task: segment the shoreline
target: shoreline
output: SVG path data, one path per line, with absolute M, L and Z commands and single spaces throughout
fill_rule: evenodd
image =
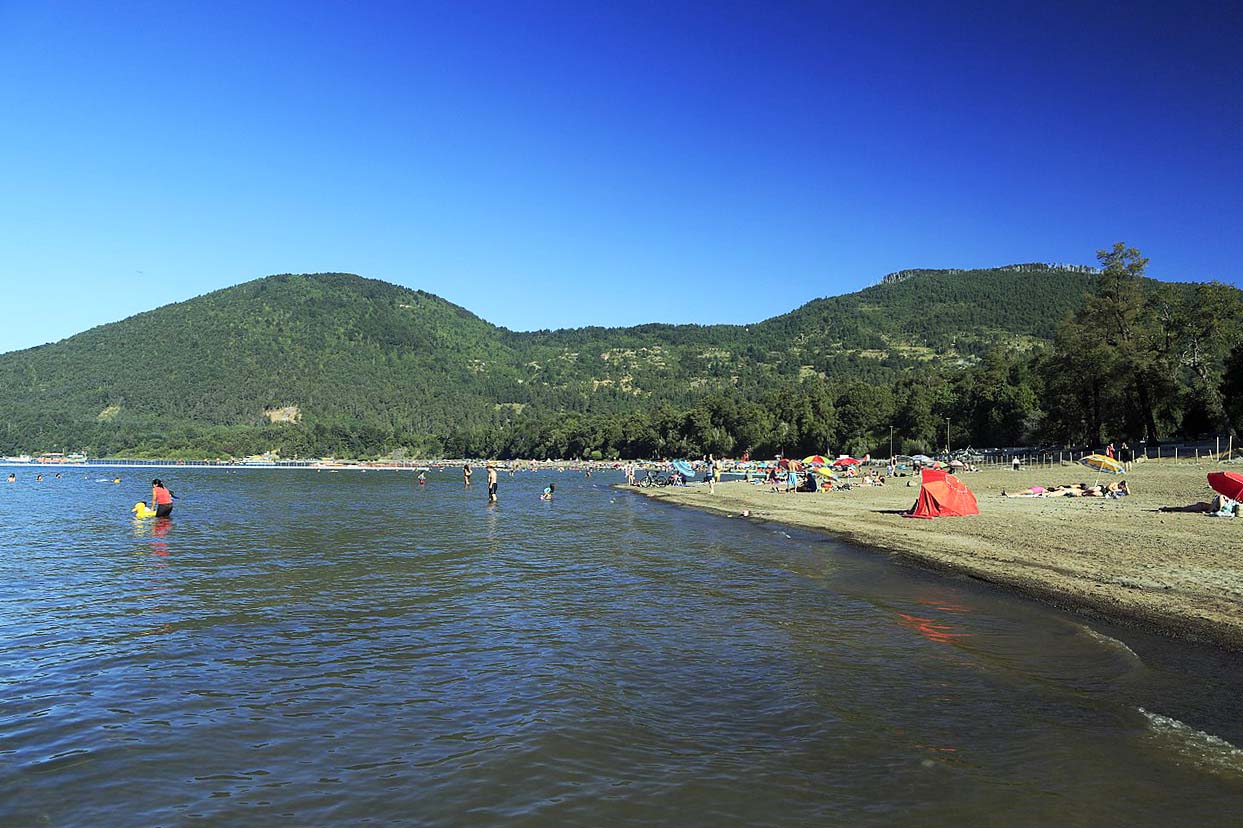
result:
M 1137 494 L 1117 500 L 1098 498 L 1002 498 L 1000 491 L 1093 479 L 1084 467 L 1069 466 L 1019 471 L 991 469 L 961 477 L 976 494 L 981 515 L 913 521 L 898 514 L 914 503 L 919 483 L 908 488 L 903 477 L 884 487 L 816 494 L 771 493 L 766 485 L 723 481 L 712 495 L 705 484 L 677 489 L 618 486 L 661 502 L 728 516 L 767 521 L 813 530 L 929 570 L 970 577 L 1061 609 L 1167 636 L 1243 653 L 1243 519 L 1216 519 L 1202 514 L 1157 512 L 1160 505 L 1182 505 L 1211 497 L 1205 476 L 1216 464 L 1139 464 L 1127 478 Z

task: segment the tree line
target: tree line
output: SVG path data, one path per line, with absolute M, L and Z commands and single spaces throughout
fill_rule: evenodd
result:
M 985 447 L 1049 444 L 1097 446 L 1110 439 L 1155 442 L 1243 429 L 1243 293 L 1229 285 L 1161 283 L 1145 278 L 1146 258 L 1122 243 L 1098 253 L 1100 273 L 931 274 L 813 303 L 755 326 L 650 325 L 627 329 L 592 328 L 522 334 L 504 331 L 432 295 L 345 275 L 270 277 L 89 331 L 60 344 L 0 357 L 0 455 L 25 450 L 82 450 L 94 456 L 235 457 L 275 450 L 287 457 L 384 457 L 613 458 L 824 453 L 932 453 L 945 445 Z M 305 415 L 298 422 L 269 424 L 261 410 L 295 403 Z M 146 359 L 135 365 L 135 342 Z

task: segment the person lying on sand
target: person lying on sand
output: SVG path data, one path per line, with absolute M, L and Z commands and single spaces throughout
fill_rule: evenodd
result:
M 1056 485 L 1047 487 L 1039 486 L 1032 486 L 1014 493 L 1002 492 L 1002 497 L 1088 497 L 1123 496 L 1130 493 L 1124 481 L 1119 484 L 1110 484 L 1121 487 L 1117 489 L 1104 487 L 1100 485 L 1089 485 L 1085 483 L 1079 483 L 1067 485 Z M 1119 490 L 1122 494 L 1109 494 Z
M 1009 493 L 1004 490 L 1000 493 L 1004 497 L 1044 497 L 1056 494 L 1060 495 L 1065 490 L 1072 487 L 1055 486 L 1049 487 L 1035 485 L 1013 493 Z
M 1222 516 L 1238 516 L 1240 509 L 1240 504 L 1219 494 L 1214 496 L 1211 500 L 1206 502 L 1202 501 L 1183 506 L 1162 506 L 1156 511 L 1163 512 L 1183 512 L 1212 514 Z

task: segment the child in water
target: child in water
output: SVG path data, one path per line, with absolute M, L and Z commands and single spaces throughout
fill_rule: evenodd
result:
M 426 481 L 425 474 L 421 471 L 418 476 L 418 482 L 419 486 L 424 486 Z
M 550 483 L 543 491 L 540 499 L 546 501 L 551 501 L 553 498 L 553 494 L 555 490 L 555 484 Z

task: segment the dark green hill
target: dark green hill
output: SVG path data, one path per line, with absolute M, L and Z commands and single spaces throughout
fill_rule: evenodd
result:
M 509 332 L 431 294 L 347 274 L 281 275 L 261 279 L 154 310 L 41 347 L 0 355 L 0 453 L 80 449 L 92 454 L 241 455 L 279 447 L 284 453 L 362 455 L 402 451 L 423 455 L 453 450 L 462 436 L 587 415 L 625 415 L 664 404 L 682 408 L 718 391 L 746 399 L 765 387 L 810 377 L 891 382 L 910 366 L 965 364 L 999 344 L 1028 348 L 1050 338 L 1062 317 L 1080 305 L 1091 275 L 1046 267 L 1032 272 L 997 270 L 922 273 L 843 296 L 815 300 L 785 315 L 749 326 L 652 325 L 531 332 Z

